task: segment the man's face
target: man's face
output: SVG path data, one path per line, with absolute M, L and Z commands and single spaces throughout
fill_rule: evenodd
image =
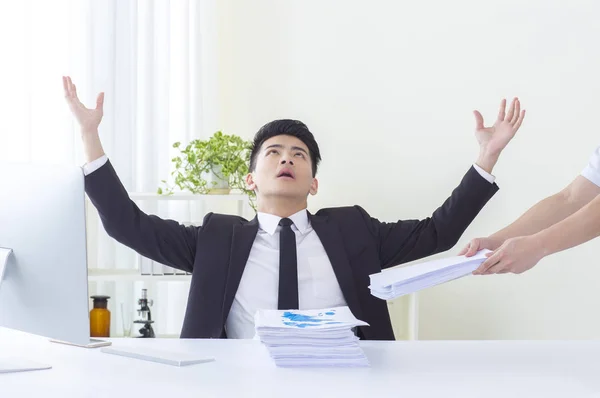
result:
M 306 198 L 309 194 L 316 195 L 318 187 L 318 182 L 312 175 L 312 164 L 307 146 L 298 138 L 286 135 L 278 135 L 265 141 L 257 154 L 255 170 L 247 176 L 246 182 L 250 190 L 256 190 L 259 196 L 275 196 L 295 198 Z

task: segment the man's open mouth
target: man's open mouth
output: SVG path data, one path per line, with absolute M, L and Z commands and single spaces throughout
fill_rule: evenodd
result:
M 293 179 L 295 178 L 294 174 L 291 170 L 287 169 L 284 169 L 280 171 L 277 176 L 279 178 L 289 178 Z

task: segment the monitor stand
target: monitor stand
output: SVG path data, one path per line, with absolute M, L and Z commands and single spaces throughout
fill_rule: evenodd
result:
M 0 373 L 8 373 L 50 369 L 50 365 L 39 363 L 21 358 L 6 358 L 0 357 Z M 9 258 L 13 252 L 12 249 L 0 247 L 0 288 L 1 288 Z M 90 339 L 89 343 L 81 345 L 79 344 L 65 342 L 54 340 L 50 340 L 53 342 L 89 348 L 104 347 L 112 344 L 112 342 L 94 339 Z
M 0 285 L 1 287 L 4 276 L 5 270 L 8 263 L 9 258 L 12 253 L 12 249 L 11 249 L 0 247 Z
M 50 365 L 35 362 L 21 358 L 6 358 L 0 357 L 0 373 L 8 373 L 29 371 L 36 370 L 51 369 Z M 4 248 L 0 247 L 0 286 L 1 286 L 4 276 L 5 271 L 9 258 L 12 253 L 12 249 Z

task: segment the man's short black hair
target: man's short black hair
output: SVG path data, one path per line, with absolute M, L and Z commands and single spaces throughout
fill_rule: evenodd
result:
M 273 121 L 266 124 L 259 129 L 254 138 L 251 150 L 250 159 L 249 171 L 254 172 L 256 165 L 256 160 L 261 147 L 266 140 L 279 135 L 287 135 L 295 137 L 302 141 L 308 147 L 310 158 L 312 165 L 312 171 L 313 177 L 316 176 L 318 165 L 321 159 L 320 151 L 317 143 L 313 135 L 302 121 L 287 119 Z

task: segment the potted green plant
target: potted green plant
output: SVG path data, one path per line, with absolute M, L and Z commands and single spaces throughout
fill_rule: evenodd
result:
M 197 194 L 227 194 L 234 190 L 247 194 L 250 198 L 250 202 L 253 208 L 254 192 L 247 189 L 245 183 L 245 176 L 247 176 L 252 142 L 244 140 L 240 136 L 223 134 L 221 131 L 217 131 L 207 140 L 196 139 L 189 142 L 185 147 L 179 142 L 174 142 L 173 147 L 180 151 L 172 160 L 176 169 L 171 174 L 175 186 L 170 186 L 166 180 L 161 180 L 166 188 L 158 188 L 158 194 L 172 194 L 176 188 L 182 191 L 186 191 Z

